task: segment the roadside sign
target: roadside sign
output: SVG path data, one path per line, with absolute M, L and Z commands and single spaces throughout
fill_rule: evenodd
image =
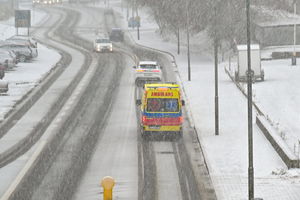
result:
M 29 28 L 31 25 L 31 14 L 30 10 L 15 10 L 15 26 L 16 28 L 21 27 L 21 28 L 24 27 Z

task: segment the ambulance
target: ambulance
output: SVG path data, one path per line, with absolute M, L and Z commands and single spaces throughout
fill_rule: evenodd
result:
M 148 135 L 159 135 L 160 132 L 163 135 L 169 135 L 174 134 L 180 137 L 182 134 L 182 128 L 183 120 L 182 107 L 185 104 L 181 96 L 179 85 L 174 83 L 163 83 L 165 84 L 158 83 L 153 84 L 144 84 L 144 91 L 141 99 L 136 100 L 136 105 L 140 106 L 141 116 L 140 125 L 142 136 L 144 137 Z

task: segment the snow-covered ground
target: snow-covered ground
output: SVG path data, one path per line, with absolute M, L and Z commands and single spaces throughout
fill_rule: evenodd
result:
M 253 89 L 254 100 L 263 112 L 267 116 L 278 131 L 278 133 L 288 145 L 291 150 L 296 154 L 298 154 L 299 143 L 300 139 L 300 92 L 299 88 L 300 86 L 300 65 L 296 66 L 291 66 L 291 60 L 289 59 L 283 60 L 263 61 L 262 66 L 265 72 L 265 81 L 260 83 L 254 84 Z
M 191 110 L 201 143 L 204 150 L 212 179 L 219 199 L 234 200 L 247 199 L 247 170 L 248 165 L 247 142 L 247 102 L 244 96 L 239 92 L 222 68 L 226 63 L 220 65 L 219 76 L 220 130 L 220 136 L 214 136 L 214 68 L 212 56 L 210 56 L 210 44 L 204 34 L 200 34 L 197 38 L 191 38 L 192 45 L 191 56 L 192 82 L 187 81 L 187 65 L 186 48 L 182 47 L 181 54 L 177 56 L 176 41 L 162 39 L 157 32 L 158 28 L 153 19 L 147 12 L 140 11 L 142 27 L 140 31 L 141 39 L 138 43 L 170 52 L 175 55 L 179 71 L 187 96 L 188 105 Z M 274 123 L 291 148 L 298 143 L 300 136 L 299 130 L 300 126 L 299 103 L 300 97 L 298 76 L 300 72 L 299 68 L 290 66 L 290 60 L 279 60 L 261 62 L 266 75 L 266 81 L 254 84 L 253 91 L 255 101 Z M 254 123 L 254 159 L 255 181 L 255 196 L 271 200 L 277 199 L 296 200 L 300 199 L 300 172 L 296 169 L 287 170 L 285 165 Z M 46 74 L 61 57 L 56 52 L 39 44 L 39 56 L 31 63 L 20 63 L 15 70 L 7 73 L 5 79 L 10 81 L 10 89 L 7 96 L 0 96 L 0 121 L 6 112 L 13 107 L 14 103 L 41 81 Z M 16 33 L 12 19 L 0 24 L 0 38 L 4 39 Z M 116 6 L 115 9 L 121 12 L 120 1 L 110 1 L 111 5 Z M 43 19 L 46 15 L 35 12 L 33 17 L 37 21 Z M 136 39 L 136 30 L 129 29 L 130 34 Z M 127 25 L 126 18 L 126 8 L 123 12 L 125 26 Z M 182 34 L 183 41 L 186 35 Z
M 0 121 L 4 119 L 5 115 L 12 109 L 19 100 L 43 80 L 43 79 L 59 60 L 61 55 L 52 49 L 50 49 L 43 45 L 38 44 L 38 57 L 27 63 L 18 63 L 16 68 L 12 69 L 11 71 L 7 71 L 3 80 L 9 81 L 9 91 L 5 94 L 0 96 Z M 10 20 L 0 22 L 0 40 L 4 40 L 16 34 L 16 30 L 14 26 L 14 18 L 8 19 Z M 33 26 L 39 25 L 47 16 L 47 14 L 43 12 L 33 11 L 34 15 L 32 17 L 32 22 Z M 18 34 L 23 34 L 27 32 L 27 29 L 20 29 Z
M 299 90 L 300 82 L 298 78 L 300 74 L 300 65 L 294 66 L 291 65 L 291 59 L 283 59 L 279 60 L 268 60 L 260 62 L 265 73 L 265 81 L 253 84 L 253 100 L 264 114 L 269 122 L 273 127 L 281 138 L 295 156 L 299 158 L 300 148 L 300 119 L 299 110 L 300 94 Z M 272 51 L 281 52 L 279 51 L 293 52 L 293 46 L 284 46 L 282 47 L 272 47 L 264 49 L 262 53 L 265 59 Z M 237 69 L 237 65 L 235 61 L 232 61 L 230 69 L 228 63 L 223 63 L 220 65 L 230 70 L 232 76 Z M 247 83 L 240 83 L 245 92 L 247 90 Z M 295 51 L 299 51 L 299 46 L 297 46 Z
M 225 63 L 219 66 L 219 91 L 220 113 L 220 135 L 215 137 L 214 130 L 214 67 L 210 44 L 205 34 L 201 34 L 196 38 L 191 38 L 192 47 L 191 52 L 191 81 L 187 81 L 187 57 L 186 47 L 181 47 L 181 54 L 177 55 L 176 41 L 163 39 L 158 33 L 158 28 L 153 19 L 145 10 L 140 10 L 141 24 L 140 34 L 141 40 L 137 40 L 136 30 L 128 29 L 133 38 L 140 44 L 169 52 L 175 55 L 180 75 L 186 92 L 188 105 L 191 110 L 209 168 L 211 177 L 217 193 L 218 199 L 234 200 L 247 199 L 248 192 L 247 179 L 248 166 L 247 109 L 247 100 L 235 86 L 223 69 Z M 300 83 L 298 79 L 299 68 L 290 66 L 290 60 L 278 60 L 261 62 L 266 74 L 266 81 L 254 84 L 254 99 L 270 117 L 280 121 L 278 124 L 283 127 L 289 127 L 289 131 L 298 134 L 294 131 L 299 126 L 299 114 L 297 106 L 299 101 L 300 95 L 297 88 Z M 258 127 L 253 123 L 254 133 L 254 161 L 255 183 L 255 197 L 260 197 L 265 200 L 284 199 L 300 200 L 300 171 L 296 169 L 287 170 L 287 168 Z M 126 16 L 126 9 L 121 10 L 119 1 L 110 1 L 115 10 L 123 14 L 124 26 L 127 27 Z M 182 41 L 187 37 L 182 33 Z

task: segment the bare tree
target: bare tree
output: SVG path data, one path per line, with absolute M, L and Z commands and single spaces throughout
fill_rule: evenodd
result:
M 189 29 L 193 35 L 205 29 L 208 30 L 209 35 L 213 40 L 216 29 L 217 36 L 220 44 L 224 43 L 228 44 L 229 48 L 233 48 L 238 43 L 246 43 L 246 26 L 245 1 L 237 0 L 188 0 L 188 10 L 190 18 L 189 21 Z M 139 0 L 142 4 L 151 8 L 155 19 L 159 27 L 161 34 L 166 33 L 170 33 L 176 36 L 178 44 L 178 53 L 179 51 L 179 32 L 185 28 L 186 18 L 186 8 L 185 4 L 187 0 Z M 250 5 L 255 5 L 252 9 L 252 13 L 256 12 L 255 6 L 267 6 L 276 9 L 278 8 L 285 9 L 289 8 L 292 0 L 253 0 Z M 251 24 L 252 39 L 255 40 L 255 31 L 256 24 Z M 253 13 L 252 15 L 252 22 L 256 21 Z

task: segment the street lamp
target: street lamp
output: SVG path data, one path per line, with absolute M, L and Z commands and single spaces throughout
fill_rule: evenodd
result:
M 247 28 L 247 59 L 248 63 L 247 78 L 247 87 L 248 107 L 248 157 L 249 161 L 248 162 L 248 194 L 249 200 L 253 200 L 254 198 L 254 179 L 253 158 L 253 138 L 252 117 L 252 80 L 253 72 L 251 69 L 251 49 L 250 45 L 251 41 L 250 32 L 250 4 L 249 0 L 246 0 L 246 8 Z
M 134 0 L 131 0 L 132 12 L 132 19 L 134 19 Z M 134 28 L 134 26 L 131 27 Z
M 139 28 L 140 26 L 140 22 L 138 19 L 137 26 L 137 39 L 140 40 L 140 32 Z M 137 17 L 139 19 L 140 19 L 138 15 Z
M 137 26 L 137 39 L 140 40 L 140 28 L 139 30 L 140 26 L 140 19 L 138 9 L 138 0 L 136 0 L 135 4 L 136 8 L 136 15 L 135 22 Z
M 219 109 L 218 92 L 218 41 L 217 24 L 217 6 L 218 4 L 217 1 L 214 7 L 214 47 L 215 65 L 215 135 L 219 135 Z
M 191 69 L 190 64 L 190 51 L 189 36 L 189 13 L 188 8 L 189 0 L 186 0 L 186 23 L 187 39 L 187 50 L 188 66 L 188 81 L 191 81 L 191 71 L 190 67 Z
M 126 18 L 128 22 L 129 16 L 129 1 L 127 1 L 127 9 Z
M 292 65 L 296 65 L 296 9 L 297 11 L 296 4 L 296 0 L 293 1 L 294 9 L 294 45 L 293 52 L 292 61 Z

